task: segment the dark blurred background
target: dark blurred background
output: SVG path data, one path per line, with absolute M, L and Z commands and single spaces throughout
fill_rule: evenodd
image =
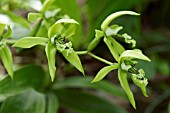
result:
M 149 97 L 147 98 L 143 96 L 141 91 L 130 81 L 130 85 L 134 93 L 138 109 L 134 110 L 127 100 L 121 99 L 118 95 L 114 96 L 103 93 L 98 94 L 94 92 L 92 93 L 103 97 L 111 102 L 120 106 L 121 108 L 130 113 L 170 113 L 170 0 L 76 0 L 56 0 L 56 4 L 52 5 L 61 8 L 61 14 L 68 14 L 72 18 L 78 21 L 80 25 L 73 41 L 74 47 L 77 50 L 85 50 L 90 42 L 94 37 L 95 33 L 95 29 L 100 29 L 101 22 L 109 15 L 117 11 L 125 10 L 129 10 L 134 11 L 141 14 L 141 15 L 137 17 L 131 16 L 122 16 L 112 22 L 115 24 L 119 24 L 125 28 L 120 32 L 130 34 L 137 42 L 137 47 L 144 51 L 144 53 L 153 61 L 149 63 L 141 61 L 138 66 L 144 69 L 149 82 L 147 89 Z M 31 12 L 38 11 L 41 6 L 41 2 L 44 2 L 44 0 L 38 1 L 40 0 L 22 0 L 18 1 L 14 0 L 0 0 L 1 8 L 7 7 L 3 4 L 8 4 L 9 10 L 15 14 L 26 18 L 28 13 Z M 14 61 L 16 64 L 37 63 L 46 63 L 46 60 L 41 52 L 34 47 L 30 52 L 25 52 L 21 51 L 21 53 L 14 53 Z M 12 39 L 18 39 L 28 35 L 30 32 L 27 23 L 22 22 L 19 20 L 12 18 L 12 14 L 5 12 L 1 10 L 1 19 L 8 20 L 13 24 L 13 32 Z M 82 62 L 86 72 L 86 76 L 93 76 L 105 65 L 89 56 L 81 56 Z M 61 79 L 80 74 L 76 70 L 70 69 L 70 64 L 63 68 L 62 62 L 66 62 L 61 57 L 57 56 L 59 60 L 57 63 L 57 74 L 60 80 Z M 106 59 L 112 61 L 114 61 L 104 43 L 100 42 L 99 46 L 92 52 Z M 116 71 L 113 71 L 104 79 L 110 82 L 108 83 L 119 85 L 119 83 L 116 75 Z M 61 106 L 60 111 L 62 113 L 75 113 L 68 110 Z M 82 90 L 89 92 L 93 92 L 91 90 L 82 88 Z M 133 49 L 128 46 L 123 45 L 128 49 Z M 4 17 L 4 15 L 8 15 L 8 18 Z

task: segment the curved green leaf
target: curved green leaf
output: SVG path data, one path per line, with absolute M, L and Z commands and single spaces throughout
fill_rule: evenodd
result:
M 62 50 L 62 55 L 65 57 L 68 62 L 69 62 L 75 67 L 84 75 L 84 70 L 80 60 L 78 56 L 75 51 L 72 51 L 72 52 L 68 54 L 68 52 L 69 51 L 65 50 L 63 52 Z
M 27 91 L 22 94 L 14 96 L 12 96 L 6 99 L 2 104 L 0 111 L 0 113 L 12 113 L 10 112 L 15 113 L 45 113 L 45 95 L 36 91 L 32 89 Z
M 49 39 L 48 38 L 40 37 L 25 37 L 21 39 L 16 42 L 13 46 L 16 47 L 26 48 L 30 48 L 36 45 L 42 44 L 48 42 Z
M 96 76 L 92 82 L 93 84 L 93 82 L 97 82 L 101 80 L 111 71 L 115 69 L 118 69 L 118 65 L 116 63 L 114 66 L 114 64 L 110 66 L 107 66 L 103 68 L 98 72 Z
M 119 11 L 110 15 L 105 19 L 101 25 L 101 29 L 104 31 L 106 31 L 106 29 L 111 22 L 112 21 L 118 17 L 124 15 L 136 15 L 136 16 L 140 14 L 130 11 Z
M 122 87 L 125 91 L 130 101 L 130 102 L 135 109 L 136 109 L 136 106 L 133 94 L 129 86 L 127 78 L 127 73 L 120 69 L 118 69 L 118 78 Z
M 96 32 L 95 37 L 89 45 L 87 49 L 89 52 L 93 50 L 98 44 L 103 36 L 104 36 L 103 32 L 99 30 L 95 30 L 95 34 Z
M 13 72 L 12 63 L 13 65 L 12 55 L 10 50 L 4 42 L 4 46 L 3 44 L 0 48 L 0 57 L 4 65 L 4 66 L 6 69 L 8 73 L 11 77 L 12 79 L 13 77 Z
M 55 46 L 50 43 L 48 43 L 45 48 L 46 55 L 47 57 L 49 70 L 52 82 L 54 80 L 55 76 L 56 69 L 55 65 L 56 57 L 55 57 L 57 50 Z
M 138 59 L 145 60 L 150 62 L 151 61 L 147 56 L 143 55 L 142 51 L 135 49 L 133 50 L 127 50 L 123 52 L 119 58 L 119 62 L 121 62 L 123 60 L 131 58 L 132 59 Z
M 40 13 L 29 13 L 28 16 L 28 20 L 33 23 L 34 22 L 38 19 L 43 17 L 42 16 Z
M 117 62 L 119 58 L 119 55 L 117 51 L 116 50 L 115 46 L 111 44 L 113 43 L 110 41 L 105 37 L 104 40 L 105 43 L 109 49 L 112 55 L 115 59 Z
M 78 22 L 72 19 L 64 18 L 66 19 L 61 19 L 57 21 L 54 25 L 49 28 L 48 33 L 48 37 L 50 38 L 57 34 L 63 35 L 67 38 L 72 37 L 70 36 L 74 35 L 76 28 L 76 24 L 78 24 Z

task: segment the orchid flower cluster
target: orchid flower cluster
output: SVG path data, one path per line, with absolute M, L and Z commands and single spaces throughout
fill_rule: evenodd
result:
M 79 23 L 73 19 L 71 19 L 67 16 L 60 18 L 57 22 L 50 26 L 46 24 L 48 31 L 48 37 L 37 37 L 32 36 L 24 37 L 16 41 L 13 46 L 23 48 L 30 48 L 37 45 L 41 45 L 45 47 L 45 51 L 47 58 L 49 71 L 51 78 L 53 82 L 56 74 L 56 68 L 55 64 L 56 60 L 56 53 L 58 52 L 62 54 L 66 60 L 76 68 L 84 75 L 84 70 L 82 64 L 78 55 L 82 55 L 87 54 L 98 60 L 109 65 L 100 70 L 97 74 L 92 83 L 97 82 L 103 79 L 109 72 L 113 70 L 118 69 L 118 78 L 122 87 L 125 91 L 130 101 L 134 108 L 136 108 L 134 97 L 128 83 L 128 74 L 134 83 L 139 86 L 145 96 L 147 97 L 146 88 L 148 82 L 145 76 L 145 72 L 141 69 L 136 69 L 135 66 L 139 63 L 135 60 L 137 59 L 149 61 L 151 60 L 143 54 L 141 50 L 137 49 L 130 50 L 126 50 L 114 37 L 123 38 L 125 42 L 132 45 L 134 48 L 137 42 L 130 36 L 126 33 L 122 34 L 119 34 L 119 31 L 123 29 L 123 27 L 115 24 L 113 25 L 109 25 L 114 19 L 120 16 L 125 15 L 138 15 L 140 14 L 130 11 L 121 11 L 114 13 L 109 16 L 105 19 L 101 25 L 101 30 L 95 30 L 95 37 L 88 46 L 86 51 L 82 51 L 78 52 L 74 51 L 70 39 L 74 38 L 75 30 L 76 32 L 76 27 Z M 12 55 L 9 48 L 6 44 L 6 38 L 10 36 L 12 32 L 9 25 L 4 24 L 0 22 L 0 57 L 9 75 L 13 78 L 12 59 Z M 105 43 L 116 62 L 117 63 L 113 63 L 97 56 L 91 53 L 91 52 L 99 43 L 102 39 Z M 50 4 L 46 1 L 40 13 L 28 13 L 28 19 L 30 22 L 34 22 L 39 19 L 45 23 L 46 22 L 45 11 L 46 7 Z

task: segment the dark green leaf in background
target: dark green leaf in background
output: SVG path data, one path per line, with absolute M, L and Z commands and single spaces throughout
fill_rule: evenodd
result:
M 58 99 L 55 94 L 51 93 L 49 93 L 46 95 L 47 97 L 46 96 L 47 104 L 46 108 L 47 106 L 47 113 L 58 113 L 59 106 L 59 102 Z
M 68 90 L 60 90 L 56 91 L 56 92 L 58 96 L 59 100 L 64 107 L 69 109 L 75 112 L 76 113 L 128 113 L 125 110 L 118 106 L 107 101 L 106 100 L 93 95 L 93 94 L 85 92 L 74 90 L 76 91 L 72 90 L 74 91 Z
M 124 98 L 122 99 L 127 99 L 125 93 L 124 93 L 122 88 L 118 86 L 116 86 L 116 85 L 104 80 L 91 84 L 93 83 L 90 83 L 94 78 L 86 76 L 87 77 L 80 77 L 76 76 L 78 77 L 67 77 L 66 79 L 62 80 L 56 82 L 52 87 L 53 90 L 70 88 L 88 88 L 95 89 L 99 91 L 102 91 L 108 93 L 112 95 L 118 96 Z
M 3 103 L 0 110 L 0 113 L 45 113 L 45 95 L 34 90 L 29 90 L 21 94 L 14 96 L 12 96 L 6 99 Z
M 35 65 L 30 65 L 26 66 L 20 69 L 15 72 L 14 71 L 14 76 L 13 80 L 8 76 L 2 80 L 0 82 L 0 97 L 6 97 L 11 96 L 22 93 L 23 92 L 31 88 L 34 88 L 40 91 L 44 88 L 47 82 L 47 78 L 46 78 L 44 70 L 43 71 L 42 67 Z

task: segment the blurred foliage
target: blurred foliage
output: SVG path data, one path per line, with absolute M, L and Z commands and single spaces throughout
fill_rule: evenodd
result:
M 60 9 L 55 14 L 57 19 L 57 15 L 63 15 L 67 14 L 80 23 L 73 41 L 73 46 L 77 49 L 82 49 L 87 48 L 87 45 L 94 39 L 95 29 L 99 29 L 102 21 L 111 13 L 122 10 L 132 10 L 140 13 L 142 16 L 136 18 L 134 17 L 124 16 L 113 22 L 124 26 L 125 31 L 129 34 L 136 40 L 139 47 L 150 57 L 152 61 L 150 64 L 143 61 L 138 64 L 146 71 L 146 77 L 149 78 L 149 86 L 148 90 L 149 94 L 149 98 L 141 98 L 140 94 L 136 93 L 140 90 L 132 85 L 131 86 L 137 97 L 136 99 L 138 104 L 137 110 L 133 110 L 127 102 L 125 95 L 120 87 L 112 84 L 117 82 L 117 77 L 106 77 L 107 81 L 103 81 L 95 84 L 90 84 L 92 77 L 76 77 L 80 74 L 74 70 L 69 64 L 64 67 L 65 61 L 57 55 L 58 59 L 59 59 L 56 64 L 58 68 L 57 73 L 58 79 L 52 84 L 46 73 L 47 69 L 43 64 L 46 63 L 45 54 L 35 48 L 31 49 L 31 52 L 19 50 L 15 51 L 13 49 L 14 58 L 14 62 L 22 65 L 27 61 L 35 61 L 37 65 L 28 65 L 15 71 L 13 80 L 6 76 L 0 74 L 0 98 L 1 104 L 0 113 L 21 113 L 25 112 L 32 113 L 57 113 L 57 109 L 59 113 L 105 113 L 124 113 L 128 112 L 133 113 L 170 113 L 170 90 L 169 86 L 170 74 L 170 17 L 169 13 L 170 9 L 170 0 L 91 0 L 55 0 L 48 10 L 52 11 L 55 9 Z M 40 27 L 39 32 L 35 33 L 31 26 L 40 26 L 41 22 L 40 20 L 31 24 L 26 20 L 28 12 L 38 12 L 44 0 L 38 1 L 40 0 L 0 0 L 0 20 L 11 24 L 13 32 L 12 39 L 18 39 L 28 35 L 29 34 L 33 36 L 43 36 L 46 34 L 47 30 L 45 26 Z M 98 63 L 98 62 L 87 57 L 82 57 L 84 65 L 90 64 L 94 67 L 85 67 L 90 76 L 97 72 L 103 64 Z M 96 48 L 98 54 L 110 60 L 110 54 L 106 51 L 103 43 L 100 43 L 101 47 Z M 50 18 L 50 13 L 47 13 L 49 17 L 47 21 L 55 22 L 55 18 Z M 75 77 L 67 77 L 73 75 Z M 3 70 L 1 65 L 0 69 Z M 115 74 L 114 72 L 110 74 Z

